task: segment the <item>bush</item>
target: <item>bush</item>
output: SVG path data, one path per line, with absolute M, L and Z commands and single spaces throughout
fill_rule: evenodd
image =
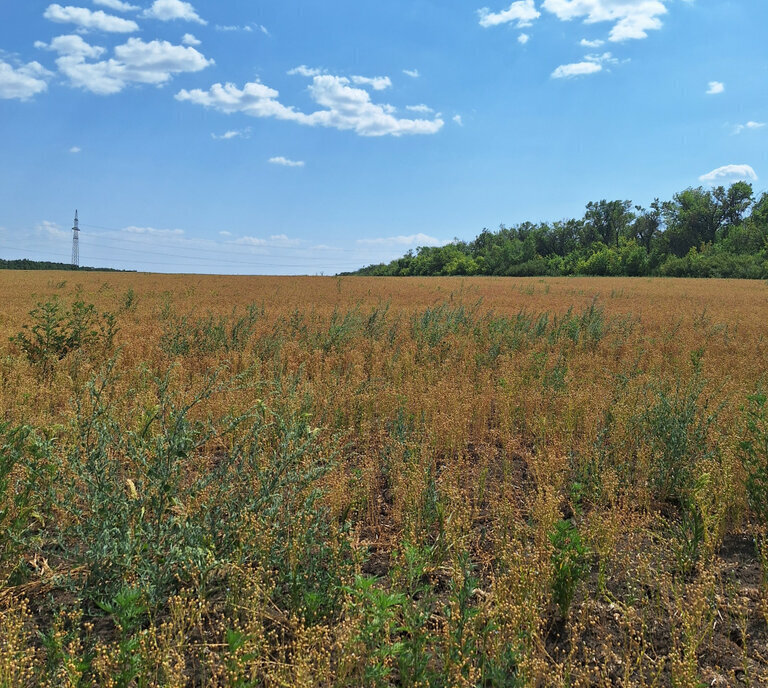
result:
M 39 303 L 29 314 L 33 321 L 32 325 L 23 325 L 23 331 L 11 338 L 24 352 L 31 363 L 39 367 L 44 374 L 50 373 L 56 361 L 63 359 L 69 352 L 88 347 L 94 347 L 104 350 L 111 349 L 117 332 L 115 315 L 107 312 L 98 314 L 93 304 L 85 304 L 82 300 L 75 301 L 68 310 L 55 298 L 44 303 Z

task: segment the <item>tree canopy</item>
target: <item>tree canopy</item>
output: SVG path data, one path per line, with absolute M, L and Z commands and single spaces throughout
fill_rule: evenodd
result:
M 381 276 L 470 275 L 542 276 L 573 275 L 636 276 L 650 275 L 704 277 L 768 278 L 768 192 L 757 198 L 750 183 L 738 182 L 728 187 L 685 189 L 666 202 L 655 199 L 647 209 L 626 200 L 588 202 L 582 218 L 565 219 L 549 223 L 526 222 L 510 227 L 502 225 L 494 232 L 484 228 L 472 242 L 457 240 L 443 246 L 420 247 L 387 264 L 371 265 L 351 274 Z

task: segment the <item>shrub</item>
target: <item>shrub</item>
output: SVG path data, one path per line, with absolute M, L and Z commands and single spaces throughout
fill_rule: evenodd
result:
M 88 347 L 97 347 L 103 350 L 111 349 L 117 332 L 116 319 L 113 314 L 106 312 L 99 315 L 93 304 L 85 304 L 82 300 L 75 301 L 68 310 L 55 298 L 44 303 L 39 303 L 29 314 L 33 321 L 32 325 L 23 325 L 23 331 L 11 338 L 23 351 L 31 363 L 39 367 L 45 375 L 50 373 L 56 361 L 61 360 L 72 351 Z

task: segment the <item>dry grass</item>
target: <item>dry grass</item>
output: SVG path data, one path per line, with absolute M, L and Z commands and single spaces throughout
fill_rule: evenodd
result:
M 748 400 L 766 381 L 768 286 L 760 282 L 639 279 L 380 278 L 263 278 L 0 271 L 0 449 L 14 460 L 0 506 L 0 685 L 249 686 L 633 686 L 768 685 L 768 592 L 757 544 L 763 532 L 743 462 Z M 10 339 L 32 323 L 31 309 L 54 298 L 66 309 L 79 299 L 117 317 L 114 342 L 101 335 L 42 366 Z

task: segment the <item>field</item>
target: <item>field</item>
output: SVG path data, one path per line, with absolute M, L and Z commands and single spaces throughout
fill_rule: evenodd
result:
M 0 325 L 0 686 L 705 686 L 768 685 L 768 379 L 768 286 L 764 282 L 627 278 L 269 278 L 1 271 Z

